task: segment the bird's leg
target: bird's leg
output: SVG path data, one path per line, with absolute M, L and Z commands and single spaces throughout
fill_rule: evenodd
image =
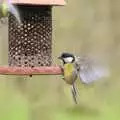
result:
M 72 94 L 74 102 L 77 104 L 77 93 L 75 85 L 75 83 L 73 83 L 71 87 Z

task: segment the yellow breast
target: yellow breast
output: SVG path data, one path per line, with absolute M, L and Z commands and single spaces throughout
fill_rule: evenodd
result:
M 75 69 L 73 64 L 69 63 L 67 64 L 65 64 L 64 67 L 64 78 L 66 82 L 66 83 L 71 84 L 73 84 L 76 79 L 76 75 L 73 73 L 75 73 Z

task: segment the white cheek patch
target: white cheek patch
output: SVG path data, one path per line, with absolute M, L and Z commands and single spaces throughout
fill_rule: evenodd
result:
M 68 58 L 64 58 L 64 61 L 67 63 L 71 63 L 73 60 L 73 58 L 71 57 L 66 57 Z

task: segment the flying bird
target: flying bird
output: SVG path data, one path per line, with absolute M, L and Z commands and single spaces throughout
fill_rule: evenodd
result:
M 12 4 L 10 0 L 2 0 L 4 1 L 0 1 L 0 19 L 5 17 L 9 17 L 8 16 L 10 12 L 13 16 L 14 14 L 14 16 L 20 25 L 21 21 L 20 14 L 16 6 Z
M 77 92 L 75 83 L 77 79 L 77 77 L 80 81 L 81 82 L 85 84 L 89 84 L 95 81 L 100 79 L 100 78 L 108 76 L 109 72 L 108 73 L 108 69 L 107 69 L 101 65 L 96 62 L 95 60 L 88 57 L 76 56 L 70 53 L 62 53 L 58 58 L 62 60 L 63 64 L 63 72 L 64 78 L 63 78 L 66 83 L 70 85 L 71 85 L 71 90 L 73 97 L 74 102 L 77 104 Z

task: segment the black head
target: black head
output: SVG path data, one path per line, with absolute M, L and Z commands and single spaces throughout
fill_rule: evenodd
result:
M 75 60 L 75 58 L 73 54 L 69 53 L 62 53 L 60 57 L 57 58 L 62 60 L 64 64 L 67 63 L 73 63 Z

